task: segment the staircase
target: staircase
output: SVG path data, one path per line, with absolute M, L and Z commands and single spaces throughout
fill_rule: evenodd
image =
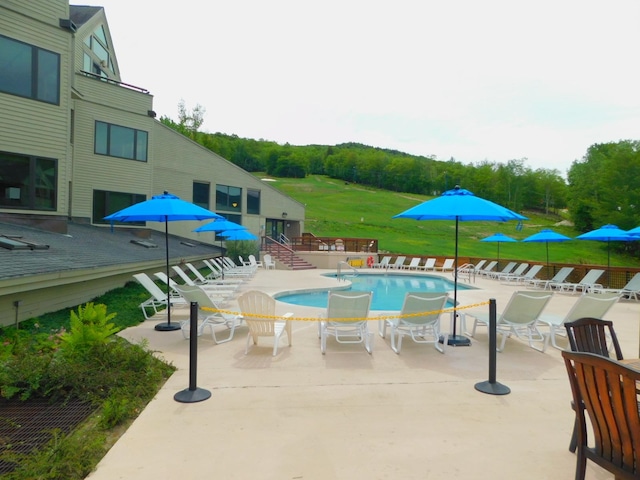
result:
M 301 270 L 316 269 L 317 267 L 309 263 L 305 260 L 301 258 L 294 254 L 293 255 L 287 252 L 286 255 L 281 256 L 276 253 L 272 253 L 272 255 L 281 265 L 287 269 L 292 270 Z
M 290 270 L 302 270 L 315 269 L 318 268 L 296 255 L 294 250 L 287 246 L 276 242 L 269 242 L 266 246 L 266 250 L 280 266 Z

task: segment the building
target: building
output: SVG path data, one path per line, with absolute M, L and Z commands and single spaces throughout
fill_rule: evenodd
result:
M 153 94 L 145 89 L 123 82 L 104 9 L 98 6 L 70 6 L 67 0 L 5 0 L 0 5 L 0 235 L 38 237 L 43 231 L 69 237 L 69 232 L 81 228 L 89 249 L 103 248 L 97 239 L 111 233 L 102 217 L 165 191 L 202 206 L 243 225 L 258 236 L 300 235 L 304 226 L 304 206 L 221 157 L 160 123 L 153 109 Z M 73 261 L 63 267 L 69 274 L 62 285 L 56 285 L 55 254 L 52 249 L 28 249 L 33 255 L 24 255 L 19 249 L 0 251 L 5 272 L 0 272 L 0 325 L 62 307 L 78 304 L 130 279 L 136 269 L 152 269 L 164 261 L 161 249 L 145 253 L 145 261 L 137 262 L 112 245 L 97 254 L 103 261 L 99 272 L 83 261 L 77 269 Z M 207 256 L 206 247 L 216 245 L 214 233 L 198 234 L 192 232 L 199 222 L 171 222 L 171 235 L 192 240 L 201 251 L 192 251 L 189 259 Z M 151 223 L 127 226 L 140 236 L 163 232 L 164 225 Z M 176 262 L 185 253 L 170 248 Z M 76 245 L 67 247 L 79 252 L 83 247 Z

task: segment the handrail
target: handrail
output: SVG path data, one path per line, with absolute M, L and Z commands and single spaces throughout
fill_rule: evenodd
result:
M 337 279 L 340 280 L 342 273 L 342 267 L 345 266 L 354 272 L 354 276 L 356 276 L 360 273 L 358 269 L 354 267 L 347 262 L 343 261 L 339 261 L 337 264 Z

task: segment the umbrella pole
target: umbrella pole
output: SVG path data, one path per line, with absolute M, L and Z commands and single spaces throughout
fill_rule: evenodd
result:
M 608 262 L 607 269 L 607 288 L 610 288 L 610 241 L 608 238 L 607 243 Z
M 458 247 L 459 225 L 459 217 L 456 215 L 455 236 L 455 245 L 454 268 L 454 301 L 453 324 L 453 335 L 449 335 L 447 344 L 451 346 L 470 346 L 471 344 L 470 339 L 464 336 L 456 334 L 457 318 L 458 317 L 457 308 L 458 303 L 457 300 L 458 260 Z
M 155 330 L 160 331 L 172 331 L 180 329 L 180 326 L 176 324 L 171 324 L 171 302 L 170 295 L 171 291 L 170 288 L 169 265 L 169 253 L 168 230 L 168 216 L 165 216 L 165 239 L 166 261 L 166 270 L 167 282 L 166 286 L 167 296 L 167 322 L 158 324 L 155 326 Z
M 550 270 L 549 259 L 548 240 L 546 243 L 546 248 L 547 266 L 547 275 L 550 280 L 553 277 L 549 274 L 552 272 Z

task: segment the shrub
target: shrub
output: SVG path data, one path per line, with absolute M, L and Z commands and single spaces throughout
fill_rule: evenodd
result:
M 119 330 L 113 323 L 109 323 L 111 319 L 115 317 L 115 313 L 107 314 L 107 306 L 103 304 L 96 304 L 89 302 L 83 307 L 79 305 L 77 314 L 72 310 L 70 314 L 70 330 L 62 335 L 62 350 L 65 354 L 85 356 L 92 347 L 102 344 L 107 343 L 112 335 Z

